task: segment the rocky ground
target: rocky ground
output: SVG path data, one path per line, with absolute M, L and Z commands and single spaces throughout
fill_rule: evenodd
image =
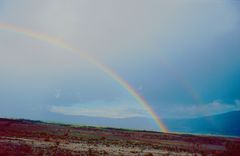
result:
M 12 155 L 10 156 L 19 155 L 45 155 L 47 156 L 52 155 L 57 156 L 64 155 L 69 156 L 73 155 L 92 156 L 98 155 L 109 156 L 107 155 L 116 156 L 139 156 L 178 155 L 194 156 L 201 155 L 217 155 L 236 156 L 240 155 L 240 138 L 232 138 L 212 136 L 201 136 L 181 134 L 162 133 L 143 131 L 133 131 L 120 129 L 88 127 L 79 127 L 70 125 L 54 124 L 25 120 L 20 120 L 0 119 L 0 155 Z

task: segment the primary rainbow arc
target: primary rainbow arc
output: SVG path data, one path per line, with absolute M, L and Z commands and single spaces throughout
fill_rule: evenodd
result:
M 139 104 L 145 108 L 145 109 L 151 116 L 158 126 L 162 132 L 169 132 L 167 128 L 163 123 L 156 113 L 154 111 L 149 103 L 125 80 L 119 75 L 115 72 L 109 67 L 98 61 L 92 56 L 86 53 L 82 52 L 77 48 L 61 40 L 48 35 L 32 31 L 22 28 L 10 24 L 4 23 L 0 23 L 0 29 L 9 31 L 24 35 L 35 39 L 38 40 L 44 41 L 50 44 L 52 44 L 60 48 L 71 51 L 95 65 L 101 70 L 112 78 L 131 94 L 138 102 Z

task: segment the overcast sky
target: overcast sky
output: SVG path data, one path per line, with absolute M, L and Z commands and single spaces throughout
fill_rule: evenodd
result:
M 103 63 L 110 67 L 133 86 L 150 104 L 159 116 L 164 118 L 171 117 L 191 117 L 222 113 L 228 111 L 239 110 L 240 104 L 240 6 L 240 1 L 222 0 L 185 0 L 181 1 L 175 0 L 168 1 L 152 0 L 121 0 L 117 1 L 105 0 L 43 0 L 39 1 L 25 0 L 0 0 L 0 23 L 8 23 L 18 27 L 60 38 L 97 58 L 98 61 Z M 78 115 L 114 118 L 141 117 L 150 117 L 147 113 L 129 93 L 111 78 L 92 64 L 68 51 L 47 43 L 16 33 L 0 29 L 0 115 L 11 117 L 26 117 L 35 118 L 47 113 L 58 113 L 68 115 Z

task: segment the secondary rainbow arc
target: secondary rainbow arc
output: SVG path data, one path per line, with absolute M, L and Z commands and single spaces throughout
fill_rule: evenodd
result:
M 87 53 L 85 53 L 81 51 L 77 48 L 61 40 L 48 35 L 32 31 L 22 28 L 10 24 L 4 23 L 0 23 L 0 29 L 4 30 L 18 33 L 35 39 L 38 40 L 44 41 L 50 44 L 52 44 L 60 48 L 73 52 L 81 57 L 82 57 L 88 61 L 93 64 L 116 81 L 117 82 L 132 95 L 145 110 L 149 113 L 160 129 L 160 131 L 165 132 L 169 132 L 167 128 L 158 116 L 154 111 L 149 103 L 125 80 L 119 75 L 115 72 L 109 67 L 95 59 L 95 58 Z

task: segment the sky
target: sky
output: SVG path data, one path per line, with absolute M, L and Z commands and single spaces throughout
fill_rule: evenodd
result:
M 179 1 L 175 0 L 168 1 L 150 0 L 124 0 L 118 1 L 104 0 L 100 1 L 96 0 L 43 0 L 39 1 L 25 0 L 0 0 L 0 23 L 5 23 L 60 39 L 78 48 L 82 52 L 86 53 L 94 57 L 97 61 L 109 67 L 133 87 L 145 99 L 160 118 L 189 118 L 222 113 L 240 109 L 240 2 L 233 0 L 198 0 L 194 1 L 188 0 Z M 128 118 L 141 117 L 152 118 L 149 114 L 127 90 L 112 78 L 86 59 L 78 56 L 70 51 L 16 32 L 0 29 L 0 116 L 5 117 L 39 119 L 43 116 L 56 113 L 68 116 L 77 116 L 115 118 Z

